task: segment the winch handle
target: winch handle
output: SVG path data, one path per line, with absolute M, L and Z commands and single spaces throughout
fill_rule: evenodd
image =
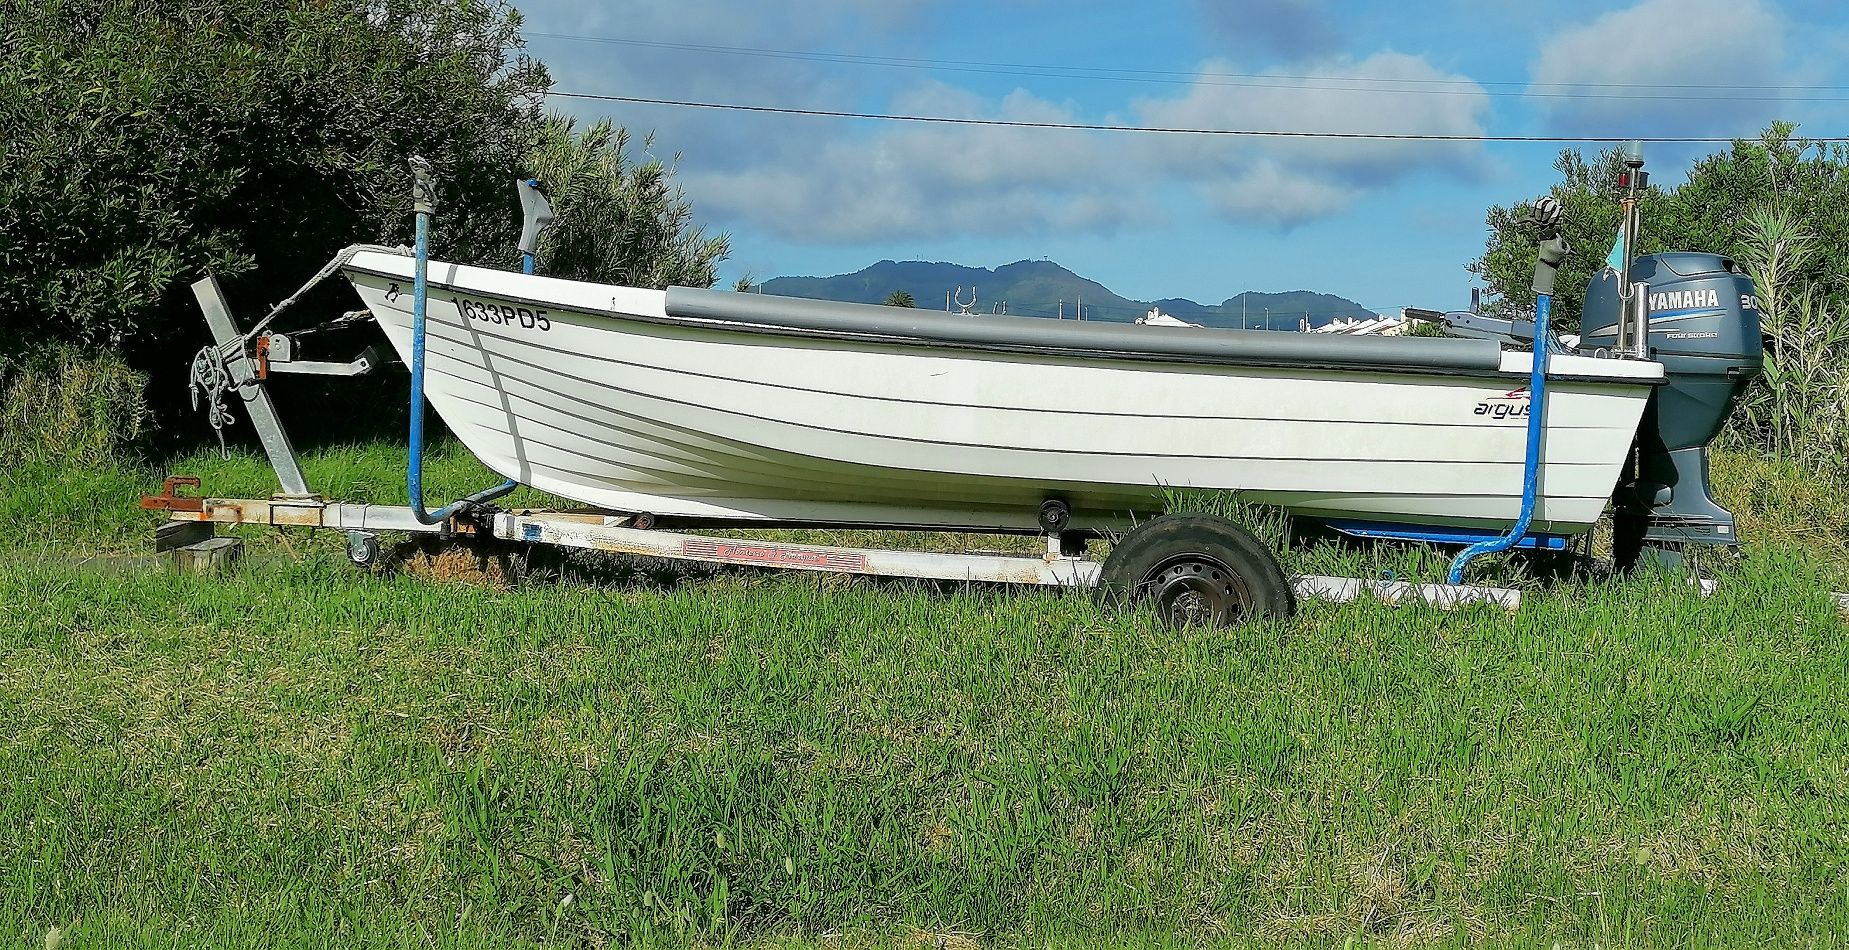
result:
M 1538 248 L 1532 288 L 1537 296 L 1554 296 L 1558 268 L 1570 251 L 1569 245 L 1560 233 L 1563 213 L 1560 202 L 1549 195 L 1537 199 L 1532 206 L 1533 220 L 1540 230 L 1540 243 Z M 1537 321 L 1537 332 L 1541 328 Z
M 413 185 L 412 194 L 415 214 L 432 215 L 436 212 L 436 190 L 432 166 L 428 159 L 413 154 L 408 161 L 413 173 Z

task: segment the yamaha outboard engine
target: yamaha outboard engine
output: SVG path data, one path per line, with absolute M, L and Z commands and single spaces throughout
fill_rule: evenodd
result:
M 1637 257 L 1630 263 L 1629 276 L 1647 311 L 1648 331 L 1640 348 L 1635 341 L 1625 341 L 1623 348 L 1663 363 L 1667 382 L 1655 392 L 1643 417 L 1633 458 L 1615 496 L 1617 515 L 1616 552 L 1621 563 L 1634 560 L 1638 547 L 1688 544 L 1737 545 L 1734 515 L 1714 502 L 1709 493 L 1707 446 L 1717 434 L 1751 379 L 1763 369 L 1760 315 L 1753 281 L 1730 258 L 1708 253 L 1674 252 Z M 1609 266 L 1589 282 L 1583 314 L 1580 352 L 1620 351 L 1620 335 L 1627 318 L 1619 277 Z

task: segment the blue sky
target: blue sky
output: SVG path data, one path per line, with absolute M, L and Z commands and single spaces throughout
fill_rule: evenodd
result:
M 1515 135 L 1743 135 L 1786 117 L 1814 136 L 1846 133 L 1849 90 L 1849 8 L 1837 3 L 1758 0 L 1647 0 L 1636 4 L 1471 2 L 1347 3 L 1319 0 L 1159 0 L 1140 3 L 924 0 L 631 0 L 621 4 L 520 1 L 531 52 L 550 65 L 558 90 L 818 109 L 1110 124 Z M 847 273 L 885 257 L 987 265 L 1049 257 L 1132 298 L 1188 297 L 1212 304 L 1246 289 L 1331 291 L 1381 311 L 1407 305 L 1447 308 L 1466 304 L 1471 281 L 1463 266 L 1482 250 L 1486 207 L 1536 196 L 1554 182 L 1557 145 L 1291 141 L 929 125 L 737 113 L 554 98 L 553 107 L 589 119 L 603 116 L 656 137 L 655 155 L 682 155 L 678 171 L 700 221 L 734 238 L 724 278 Z M 900 68 L 645 45 L 652 43 L 918 60 Z M 1678 181 L 1696 149 L 1658 145 L 1649 153 L 1658 183 Z M 1726 85 L 1760 89 L 1591 88 L 1558 83 Z M 1119 71 L 1107 82 L 1061 76 L 1047 66 Z M 1338 77 L 1338 81 L 1255 80 L 1244 77 Z M 1019 64 L 1029 68 L 955 67 L 957 63 Z M 1356 89 L 1422 89 L 1410 95 Z

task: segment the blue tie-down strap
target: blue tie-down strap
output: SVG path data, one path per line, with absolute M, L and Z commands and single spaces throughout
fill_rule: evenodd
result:
M 1530 404 L 1524 462 L 1521 506 L 1517 520 L 1507 534 L 1473 544 L 1457 555 L 1450 567 L 1448 582 L 1453 585 L 1462 584 L 1464 572 L 1469 562 L 1482 555 L 1506 551 L 1518 545 L 1527 534 L 1534 513 L 1542 458 L 1546 395 L 1546 375 L 1549 351 L 1543 340 L 1551 315 L 1551 294 L 1538 294 L 1536 304 L 1536 344 L 1533 348 L 1530 379 Z

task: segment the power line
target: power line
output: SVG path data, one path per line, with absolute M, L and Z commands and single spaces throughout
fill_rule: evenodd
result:
M 547 95 L 566 98 L 677 107 L 787 115 L 978 126 L 1133 133 L 1178 134 L 1259 138 L 1270 138 L 1446 142 L 1591 144 L 1635 141 L 1658 144 L 1724 144 L 1758 136 L 1619 136 L 1507 135 L 1314 131 L 1131 126 L 1067 122 L 1052 122 L 839 111 L 553 91 Z M 1849 136 L 1809 138 L 1814 142 L 1847 142 Z
M 1184 70 L 1164 70 L 1097 66 L 1075 67 L 1065 65 L 924 59 L 813 51 L 801 51 L 629 39 L 578 34 L 528 32 L 528 36 L 648 47 L 744 54 L 763 54 L 812 58 L 824 61 L 913 64 L 927 66 L 972 66 L 1100 73 L 1145 74 L 1187 77 L 1281 79 L 1338 82 L 1377 82 L 1380 78 L 1306 75 L 1215 72 Z M 1530 86 L 1597 88 L 1678 88 L 1841 91 L 1849 88 L 1841 85 L 1775 85 L 1597 82 L 1532 82 L 1527 80 L 1421 79 L 1406 78 L 1389 81 L 1408 84 Z
M 1694 101 L 1771 101 L 1844 102 L 1848 97 L 1794 97 L 1783 95 L 1714 95 L 1711 91 L 1806 92 L 1843 92 L 1849 87 L 1834 85 L 1590 82 L 1538 82 L 1507 80 L 1369 77 L 1209 72 L 928 59 L 641 40 L 573 34 L 536 32 L 527 35 L 541 38 L 836 64 L 1038 77 L 1054 79 L 1165 84 L 1420 95 L 1480 95 L 1531 98 Z M 1607 89 L 1710 90 L 1702 95 L 1649 93 L 1627 94 L 1603 92 L 1534 92 L 1537 87 L 1556 89 Z M 1320 87 L 1301 83 L 1339 83 L 1364 85 Z M 1519 87 L 1523 89 L 1496 92 L 1483 87 Z M 1441 89 L 1436 86 L 1472 87 L 1467 89 Z

